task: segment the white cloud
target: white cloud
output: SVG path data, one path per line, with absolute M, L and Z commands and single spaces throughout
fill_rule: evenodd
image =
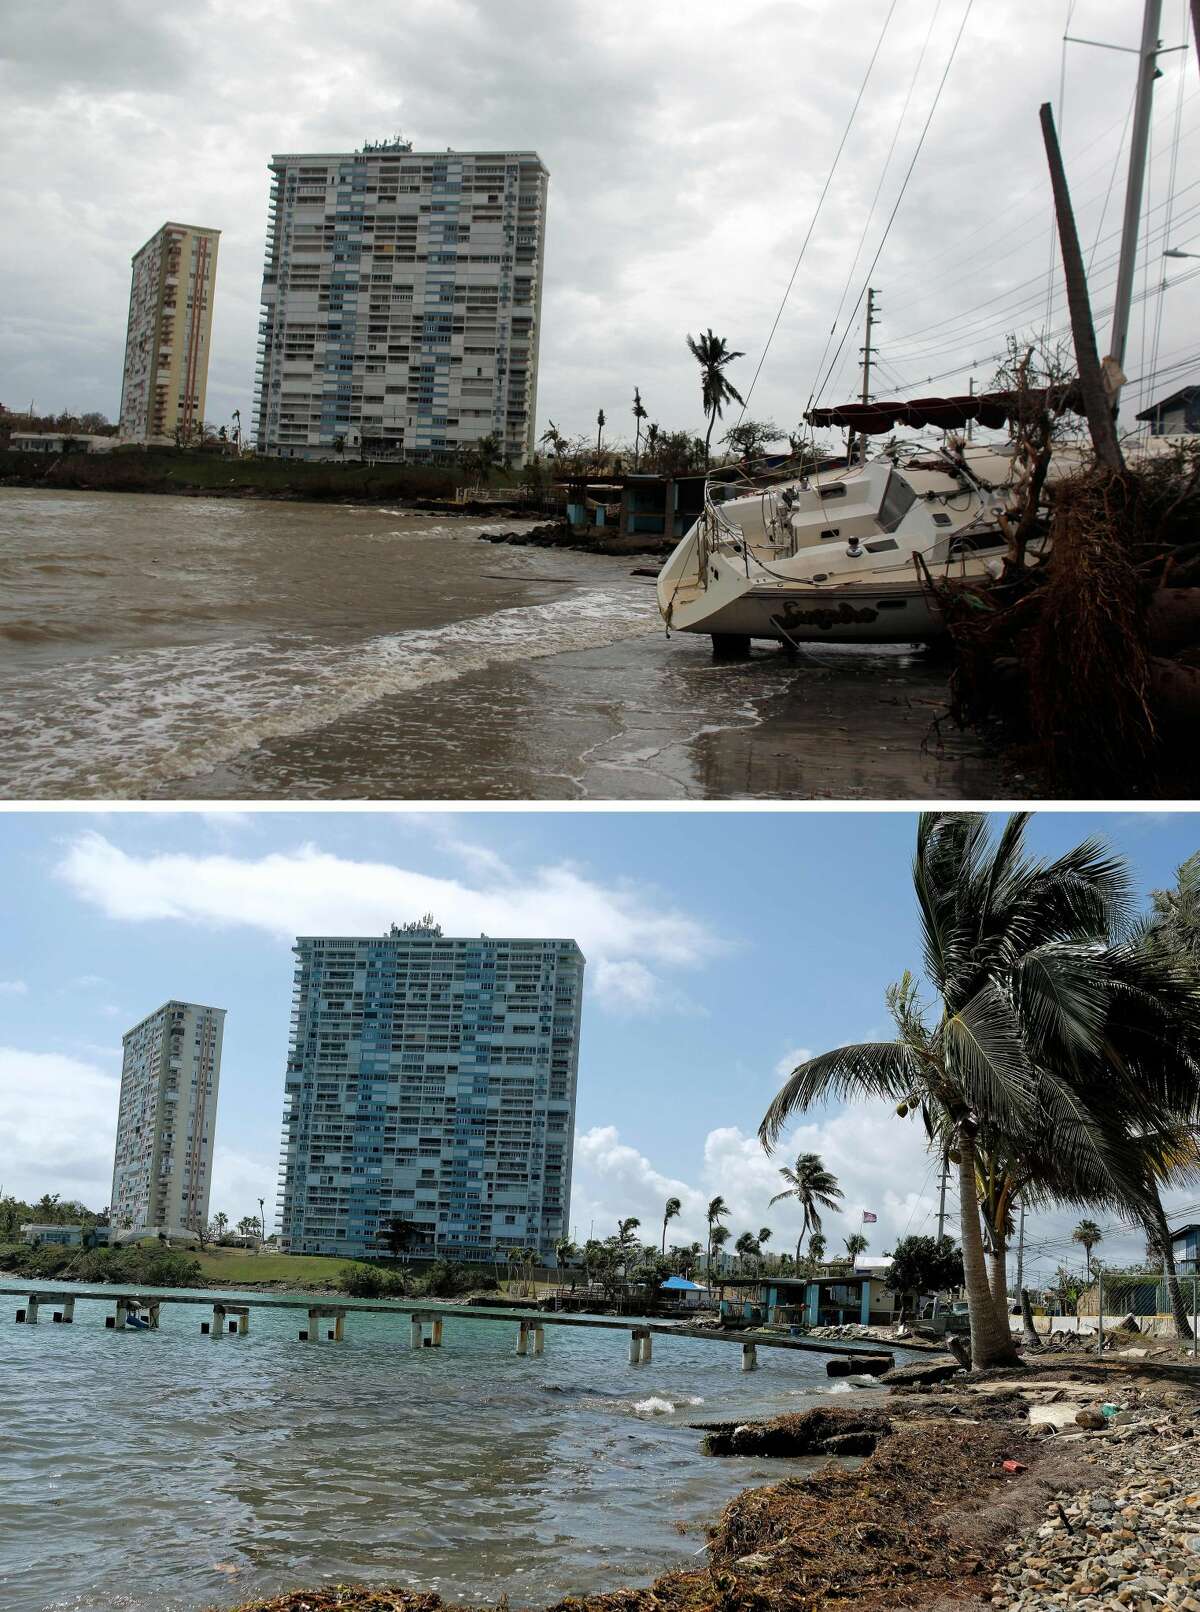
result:
M 268 1234 L 272 1228 L 275 1210 L 276 1178 L 277 1164 L 275 1159 L 247 1153 L 238 1148 L 225 1146 L 219 1138 L 220 1122 L 218 1118 L 218 1134 L 214 1147 L 210 1201 L 210 1214 L 226 1213 L 232 1228 L 245 1215 L 259 1216 L 259 1197 L 265 1199 L 265 1214 Z
M 17 979 L 13 980 L 0 980 L 0 995 L 18 995 L 23 996 L 29 994 L 29 986 L 24 980 Z
M 6 164 L 0 187 L 9 226 L 0 253 L 6 291 L 0 362 L 12 402 L 117 409 L 130 254 L 172 212 L 222 228 L 208 394 L 213 419 L 250 407 L 271 151 L 345 151 L 399 126 L 423 149 L 537 148 L 551 170 L 539 404 L 568 433 L 587 432 L 602 402 L 614 433 L 629 436 L 633 382 L 663 426 L 702 428 L 699 387 L 682 336 L 708 323 L 749 354 L 731 373 L 746 392 L 887 8 L 814 0 L 729 7 L 713 1 L 552 5 L 533 1 L 320 5 L 291 0 L 242 7 L 202 0 L 180 9 L 124 0 L 84 8 L 64 0 L 6 0 L 5 18 Z M 914 384 L 962 365 L 985 375 L 1005 329 L 1041 319 L 1051 220 L 1034 108 L 1059 92 L 1061 5 L 975 6 L 874 281 L 885 288 L 881 374 Z M 794 425 L 858 243 L 934 5 L 899 6 L 752 401 L 755 415 Z M 1064 147 L 1083 238 L 1096 238 L 1133 80 L 1128 56 L 1069 47 Z M 960 5 L 935 33 L 853 280 L 847 317 L 889 215 L 947 55 Z M 1177 76 L 1195 69 L 1186 51 L 1161 57 L 1148 205 L 1164 200 Z M 1174 357 L 1196 323 L 1198 285 L 1182 276 L 1162 302 L 1162 353 Z M 1086 31 L 1098 39 L 1130 43 L 1129 5 L 1089 0 Z M 855 327 L 844 347 L 834 397 L 852 392 L 860 338 Z M 1195 179 L 1194 114 L 1186 113 L 1176 186 Z M 1103 302 L 1113 274 L 1111 239 L 1100 248 L 1093 278 Z M 974 182 L 996 150 L 1005 161 L 993 184 Z M 713 41 L 719 39 L 719 106 L 714 104 Z M 934 384 L 965 389 L 966 367 Z M 90 264 L 85 284 L 72 269 L 76 250 Z M 456 62 L 451 78 L 427 70 L 436 61 Z
M 6 1193 L 33 1200 L 50 1191 L 99 1209 L 109 1202 L 120 1081 L 91 1063 L 70 1056 L 0 1047 L 0 1183 Z
M 93 831 L 72 844 L 56 870 L 77 895 L 99 907 L 108 917 L 127 921 L 174 920 L 220 927 L 244 925 L 288 940 L 298 934 L 365 934 L 385 932 L 389 924 L 432 911 L 448 933 L 576 938 L 592 966 L 589 983 L 597 1001 L 617 1011 L 649 1012 L 678 1004 L 678 992 L 658 971 L 699 968 L 724 947 L 704 920 L 667 906 L 651 892 L 625 885 L 602 885 L 569 864 L 548 865 L 518 875 L 490 852 L 480 859 L 471 879 L 430 875 L 390 863 L 357 861 L 309 846 L 254 858 L 226 854 L 128 853 Z
M 874 1250 L 881 1251 L 907 1232 L 931 1232 L 936 1211 L 936 1165 L 926 1152 L 920 1127 L 900 1120 L 888 1104 L 871 1103 L 817 1116 L 794 1130 L 777 1156 L 766 1156 L 756 1136 L 729 1125 L 708 1132 L 701 1153 L 684 1179 L 661 1172 L 643 1152 L 623 1139 L 615 1126 L 595 1127 L 577 1137 L 573 1183 L 572 1223 L 581 1238 L 594 1220 L 598 1235 L 610 1235 L 618 1219 L 633 1214 L 642 1219 L 644 1240 L 658 1241 L 664 1199 L 672 1194 L 682 1199 L 684 1210 L 668 1231 L 669 1242 L 705 1241 L 705 1209 L 710 1198 L 719 1193 L 728 1200 L 733 1234 L 768 1226 L 773 1230 L 773 1248 L 793 1250 L 802 1214 L 786 1201 L 770 1207 L 770 1198 L 784 1186 L 777 1169 L 800 1152 L 816 1152 L 839 1181 L 845 1195 L 840 1213 L 824 1213 L 824 1228 L 832 1249 L 851 1233 L 864 1228 Z M 861 1228 L 863 1209 L 877 1213 L 878 1224 Z
M 65 1055 L 0 1047 L 0 1189 L 19 1198 L 35 1200 L 45 1193 L 57 1193 L 64 1199 L 78 1199 L 96 1210 L 108 1204 L 111 1188 L 120 1080 L 96 1064 Z M 274 1215 L 276 1163 L 273 1157 L 253 1155 L 235 1146 L 225 1146 L 218 1135 L 214 1149 L 210 1205 L 213 1213 L 224 1209 L 233 1224 L 245 1214 L 258 1214 L 258 1197 L 265 1197 L 268 1231 Z
M 782 1055 L 774 1066 L 774 1075 L 781 1080 L 786 1080 L 797 1066 L 809 1060 L 813 1055 L 813 1049 L 806 1047 L 794 1047 Z

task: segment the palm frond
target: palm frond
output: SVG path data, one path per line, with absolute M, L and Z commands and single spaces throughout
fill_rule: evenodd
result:
M 940 1028 L 947 1069 L 967 1108 L 977 1117 L 1011 1125 L 1030 1112 L 1036 1084 L 1019 1023 L 1010 1001 L 993 982 L 987 981 L 959 1011 L 949 1015 Z
M 850 1045 L 819 1055 L 796 1068 L 772 1101 L 757 1132 L 765 1149 L 769 1153 L 783 1128 L 794 1113 L 802 1112 L 817 1101 L 833 1098 L 885 1096 L 899 1099 L 910 1091 L 920 1071 L 919 1061 L 910 1048 L 901 1041 Z

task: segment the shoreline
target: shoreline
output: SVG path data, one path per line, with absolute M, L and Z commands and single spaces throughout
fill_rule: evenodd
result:
M 864 1612 L 890 1612 L 898 1606 L 978 1612 L 984 1605 L 1020 1612 L 1085 1603 L 1101 1611 L 1168 1604 L 1193 1612 L 1200 1589 L 1200 1494 L 1188 1492 L 1200 1483 L 1200 1370 L 1174 1364 L 1090 1359 L 1082 1353 L 942 1382 L 897 1382 L 889 1395 L 747 1423 L 707 1436 L 727 1454 L 777 1457 L 780 1481 L 740 1492 L 706 1530 L 705 1565 L 668 1571 L 651 1583 L 562 1598 L 542 1612 L 726 1612 L 857 1606 Z M 383 1583 L 297 1589 L 208 1612 L 482 1612 L 488 1602 L 450 1600 L 405 1585 Z M 830 1464 L 801 1476 L 788 1476 L 788 1461 L 817 1454 L 863 1458 L 854 1468 Z

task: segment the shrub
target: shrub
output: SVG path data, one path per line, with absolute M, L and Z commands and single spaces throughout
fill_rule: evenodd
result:
M 438 1260 L 432 1263 L 422 1275 L 417 1286 L 422 1295 L 441 1297 L 452 1297 L 483 1288 L 496 1289 L 495 1277 L 481 1277 L 467 1265 Z
M 338 1279 L 338 1289 L 346 1295 L 362 1298 L 376 1298 L 384 1293 L 384 1274 L 374 1267 L 359 1263 L 342 1266 Z

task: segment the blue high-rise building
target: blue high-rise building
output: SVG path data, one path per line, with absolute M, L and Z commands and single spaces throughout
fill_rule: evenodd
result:
M 287 1067 L 281 1179 L 281 1242 L 289 1252 L 357 1255 L 378 1252 L 388 1224 L 398 1218 L 415 1228 L 414 1255 L 482 1261 L 516 1248 L 533 1248 L 546 1258 L 568 1233 L 579 1032 L 584 959 L 575 941 L 445 937 L 430 918 L 375 937 L 302 937 L 297 940 L 291 1048 Z

